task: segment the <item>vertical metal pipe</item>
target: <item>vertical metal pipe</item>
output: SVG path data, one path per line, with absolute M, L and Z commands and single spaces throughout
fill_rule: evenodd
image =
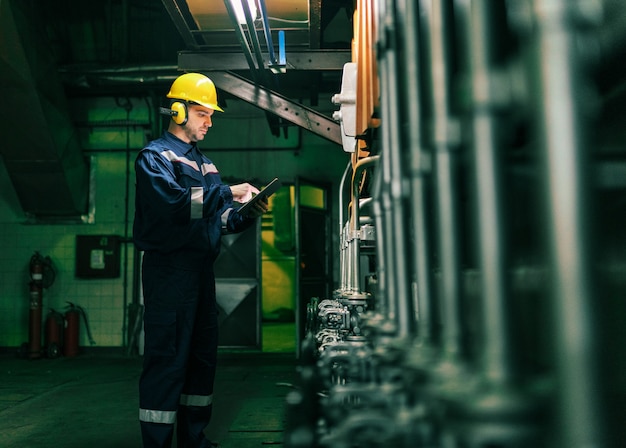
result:
M 380 186 L 380 196 L 377 202 L 380 206 L 380 230 L 379 234 L 383 236 L 381 244 L 382 250 L 380 254 L 384 268 L 385 301 L 387 305 L 385 317 L 390 320 L 395 322 L 397 313 L 396 290 L 396 284 L 393 280 L 394 272 L 393 259 L 392 255 L 394 235 L 393 234 L 390 215 L 391 202 L 389 188 L 389 179 L 390 173 L 388 168 L 387 153 L 383 150 L 381 154 L 381 160 L 377 175 Z M 381 82 L 381 93 L 385 92 L 385 87 Z M 385 109 L 381 107 L 383 117 Z M 383 106 L 384 102 L 380 105 Z
M 381 83 L 384 87 L 384 92 L 381 96 L 381 103 L 383 107 L 383 139 L 385 143 L 383 169 L 385 170 L 389 192 L 389 231 L 393 234 L 390 250 L 390 282 L 394 289 L 392 298 L 396 303 L 396 315 L 392 317 L 398 325 L 397 337 L 406 338 L 413 334 L 415 324 L 408 266 L 410 262 L 407 249 L 408 238 L 406 228 L 405 207 L 406 199 L 402 186 L 406 179 L 404 173 L 404 164 L 401 137 L 401 130 L 399 125 L 401 121 L 400 100 L 400 93 L 396 75 L 398 71 L 398 55 L 399 49 L 396 34 L 396 12 L 393 0 L 387 0 L 385 13 L 382 17 L 380 55 Z
M 401 135 L 402 128 L 398 125 L 404 120 L 401 111 L 401 99 L 402 95 L 397 75 L 399 71 L 398 57 L 401 50 L 396 34 L 397 30 L 397 19 L 394 7 L 391 13 L 390 33 L 393 33 L 392 47 L 388 52 L 387 74 L 390 85 L 390 114 L 387 124 L 390 128 L 390 141 L 392 146 L 388 148 L 390 152 L 390 159 L 392 175 L 390 188 L 392 203 L 392 220 L 393 226 L 391 230 L 395 236 L 393 249 L 394 263 L 395 268 L 393 277 L 396 284 L 396 296 L 398 311 L 398 338 L 407 338 L 414 335 L 416 323 L 411 282 L 410 267 L 413 262 L 410 258 L 409 243 L 410 239 L 407 230 L 406 205 L 408 201 L 407 192 L 403 185 L 407 182 L 405 167 L 405 153 Z
M 582 72 L 576 45 L 578 37 L 574 17 L 581 19 L 578 2 L 567 0 L 531 0 L 534 30 L 534 66 L 536 70 L 539 106 L 537 120 L 540 136 L 543 175 L 545 179 L 546 211 L 548 219 L 547 231 L 551 270 L 553 274 L 552 296 L 556 335 L 556 360 L 558 396 L 558 415 L 562 438 L 560 446 L 575 447 L 597 447 L 606 445 L 602 427 L 603 421 L 597 358 L 598 351 L 593 321 L 594 282 L 591 265 L 592 257 L 588 201 L 589 187 L 587 131 L 589 124 L 583 115 L 588 108 L 589 85 Z
M 356 169 L 353 167 L 353 175 L 351 179 L 351 209 L 350 224 L 346 238 L 348 247 L 347 251 L 348 259 L 347 267 L 348 271 L 348 284 L 346 290 L 347 293 L 355 293 L 357 294 L 361 292 L 360 283 L 360 251 L 358 235 L 359 223 L 359 192 L 355 185 L 355 179 Z M 356 167 L 356 162 L 352 162 L 354 163 Z M 356 160 L 356 156 L 353 158 Z
M 346 235 L 346 273 L 347 281 L 345 291 L 347 293 L 357 293 L 360 291 L 359 282 L 359 275 L 360 275 L 358 262 L 360 255 L 358 244 L 358 241 L 354 238 L 352 228 L 352 223 L 348 227 Z
M 422 55 L 419 47 L 420 41 L 420 23 L 418 19 L 418 6 L 416 0 L 397 0 L 398 14 L 403 19 L 399 22 L 405 55 L 403 63 L 403 89 L 405 97 L 403 112 L 406 116 L 405 144 L 409 152 L 409 176 L 411 196 L 410 216 L 414 241 L 411 250 L 413 265 L 413 277 L 416 283 L 416 294 L 415 303 L 417 319 L 417 333 L 419 342 L 433 343 L 433 321 L 430 252 L 430 244 L 427 227 L 428 216 L 426 178 L 430 171 L 430 160 L 423 147 L 423 132 L 424 122 L 422 110 L 422 96 L 420 90 L 421 81 Z
M 295 260 L 296 272 L 294 286 L 295 290 L 296 334 L 296 356 L 299 360 L 304 337 L 306 337 L 305 331 L 306 327 L 306 309 L 305 300 L 310 300 L 309 297 L 304 298 L 302 292 L 301 267 L 300 269 L 302 259 L 301 254 L 301 212 L 301 181 L 299 177 L 296 177 L 294 188 L 294 221 L 295 253 Z
M 431 95 L 434 133 L 433 142 L 435 168 L 434 175 L 438 224 L 437 228 L 441 277 L 439 292 L 443 328 L 441 336 L 442 347 L 444 356 L 455 360 L 461 353 L 460 300 L 460 275 L 458 213 L 458 196 L 455 147 L 458 143 L 460 130 L 457 122 L 452 116 L 450 109 L 450 72 L 451 68 L 450 41 L 451 36 L 448 22 L 450 4 L 448 0 L 427 0 L 422 3 L 427 9 L 425 16 L 428 36 L 431 64 Z
M 377 312 L 382 316 L 388 316 L 389 310 L 389 297 L 387 283 L 387 273 L 385 253 L 386 237 L 386 230 L 383 215 L 383 209 L 381 200 L 383 193 L 382 177 L 379 170 L 373 181 L 372 195 L 374 200 L 372 208 L 376 230 L 376 247 L 377 257 L 376 264 L 377 272 L 378 294 L 376 304 Z
M 348 173 L 352 172 L 352 163 L 348 162 L 340 181 L 339 192 L 339 203 L 338 218 L 339 220 L 338 225 L 338 229 L 342 229 L 345 225 L 344 218 L 344 211 L 345 203 L 344 199 L 345 195 L 345 190 L 346 182 L 348 177 Z
M 508 384 L 513 375 L 511 336 L 507 308 L 507 296 L 509 292 L 507 281 L 507 261 L 504 235 L 505 231 L 502 206 L 501 164 L 498 156 L 501 151 L 497 137 L 498 117 L 498 107 L 493 77 L 496 70 L 494 48 L 497 37 L 493 32 L 495 23 L 492 16 L 494 8 L 491 0 L 473 0 L 469 9 L 469 45 L 468 49 L 472 96 L 472 121 L 473 131 L 472 154 L 474 161 L 474 179 L 476 191 L 478 218 L 478 241 L 482 298 L 482 310 L 484 327 L 483 348 L 481 363 L 482 373 L 486 380 L 499 384 Z
M 345 169 L 340 182 L 339 191 L 339 209 L 338 213 L 339 217 L 338 224 L 338 228 L 340 232 L 340 241 L 339 245 L 340 251 L 340 276 L 339 287 L 340 291 L 345 291 L 347 287 L 347 275 L 346 262 L 347 260 L 346 251 L 347 233 L 348 223 L 344 221 L 344 211 L 345 203 L 344 199 L 345 193 L 345 187 L 348 173 L 352 171 L 352 165 L 350 161 Z
M 380 186 L 380 195 L 377 202 L 380 206 L 380 217 L 381 225 L 379 233 L 383 240 L 381 244 L 383 251 L 380 255 L 383 259 L 383 263 L 385 267 L 385 281 L 386 287 L 385 291 L 387 308 L 385 317 L 391 321 L 395 322 L 397 314 L 397 298 L 396 283 L 393 278 L 395 266 L 392 252 L 394 245 L 393 225 L 391 219 L 391 198 L 390 187 L 392 174 L 391 169 L 389 148 L 391 144 L 388 127 L 383 124 L 381 128 L 381 157 L 376 181 Z M 386 68 L 387 60 L 384 56 L 385 54 L 386 40 L 385 25 L 387 6 L 388 1 L 381 1 L 378 13 L 378 38 L 376 43 L 378 48 L 378 63 L 380 86 L 380 108 L 383 121 L 390 119 L 389 102 L 385 100 L 389 97 L 389 84 L 386 77 Z
M 360 226 L 360 214 L 359 181 L 364 170 L 370 166 L 378 163 L 380 156 L 373 156 L 359 160 L 353 168 L 352 184 L 352 208 L 351 223 L 349 239 L 352 246 L 352 255 L 353 257 L 351 271 L 352 279 L 348 289 L 352 292 L 361 293 L 360 252 L 360 240 L 359 236 Z

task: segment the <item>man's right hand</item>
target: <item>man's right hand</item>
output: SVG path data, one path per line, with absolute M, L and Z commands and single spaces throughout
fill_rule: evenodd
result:
M 231 191 L 233 196 L 233 200 L 240 203 L 244 203 L 249 201 L 254 195 L 259 193 L 259 189 L 248 183 L 239 184 L 230 186 Z

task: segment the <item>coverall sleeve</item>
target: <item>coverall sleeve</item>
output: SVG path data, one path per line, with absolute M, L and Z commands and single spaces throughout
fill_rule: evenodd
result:
M 176 224 L 184 224 L 194 220 L 218 214 L 225 204 L 232 201 L 232 193 L 228 186 L 221 184 L 213 184 L 206 187 L 194 187 L 182 185 L 185 179 L 177 180 L 172 163 L 152 151 L 145 151 L 137 158 L 136 165 L 137 188 L 140 189 L 144 200 L 150 202 L 152 210 L 158 210 L 161 218 Z M 202 213 L 193 213 L 196 207 L 192 206 L 192 196 L 194 189 L 202 192 Z M 190 185 L 193 181 L 189 176 Z
M 222 234 L 237 233 L 242 231 L 250 227 L 256 220 L 256 218 L 245 217 L 236 212 L 236 210 L 232 208 L 228 208 L 222 216 Z

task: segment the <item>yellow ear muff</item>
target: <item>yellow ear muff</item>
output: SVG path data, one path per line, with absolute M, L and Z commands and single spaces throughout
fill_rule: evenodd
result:
M 176 101 L 171 104 L 170 109 L 176 113 L 172 116 L 172 120 L 179 125 L 183 125 L 188 121 L 187 107 L 185 103 Z

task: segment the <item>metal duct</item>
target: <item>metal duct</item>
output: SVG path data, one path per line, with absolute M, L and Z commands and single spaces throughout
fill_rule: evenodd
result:
M 31 2 L 18 2 L 10 0 L 0 0 L 0 95 L 3 99 L 4 115 L 0 121 L 0 132 L 3 141 L 0 150 L 10 178 L 23 209 L 27 215 L 39 217 L 73 217 L 87 213 L 89 170 L 78 143 L 78 137 L 69 115 L 68 107 L 51 49 L 48 45 L 45 29 L 36 19 Z

